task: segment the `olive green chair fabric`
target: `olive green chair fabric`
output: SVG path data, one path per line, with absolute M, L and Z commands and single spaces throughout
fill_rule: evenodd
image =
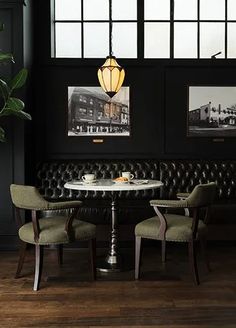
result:
M 82 205 L 82 201 L 76 201 L 54 202 L 50 202 L 44 199 L 41 195 L 36 187 L 32 186 L 20 185 L 12 184 L 10 187 L 11 196 L 13 204 L 18 208 L 22 209 L 37 210 L 50 210 L 65 209 L 74 208 Z
M 190 240 L 192 236 L 192 218 L 186 217 L 180 215 L 172 214 L 166 214 L 165 217 L 167 221 L 168 227 L 166 231 L 165 238 L 168 241 L 173 241 L 186 242 Z M 152 239 L 158 239 L 160 228 L 160 221 L 157 215 L 153 217 L 142 222 L 136 225 L 135 231 L 135 235 L 143 238 Z M 199 220 L 198 227 L 198 233 L 202 234 L 207 233 L 207 227 L 202 220 Z
M 58 245 L 59 255 L 58 257 L 60 265 L 62 261 L 62 245 L 79 240 L 88 240 L 91 253 L 91 265 L 94 279 L 96 273 L 95 260 L 96 232 L 96 226 L 90 223 L 82 221 L 77 219 L 78 210 L 82 203 L 81 201 L 49 202 L 42 197 L 37 189 L 33 186 L 29 186 L 12 184 L 10 190 L 12 201 L 16 209 L 16 217 L 19 230 L 18 232 L 21 243 L 20 256 L 16 276 L 19 277 L 24 261 L 26 248 L 27 244 L 35 244 L 35 271 L 34 290 L 38 290 L 40 282 L 42 269 L 43 257 L 43 247 L 46 245 Z M 31 210 L 31 222 L 23 223 L 20 216 L 20 210 Z M 57 216 L 57 210 L 69 210 L 69 216 Z M 38 215 L 42 211 L 50 211 L 50 217 L 39 218 Z M 52 215 L 55 210 L 56 215 Z
M 93 224 L 86 222 L 74 219 L 72 225 L 72 231 L 70 236 L 65 230 L 65 226 L 67 218 L 60 216 L 53 217 L 41 218 L 39 221 L 39 227 L 40 229 L 39 240 L 36 242 L 41 245 L 55 244 L 53 245 L 61 244 L 65 244 L 75 240 L 85 240 L 95 238 L 96 232 L 96 228 Z M 20 239 L 28 243 L 35 244 L 33 226 L 32 221 L 23 225 L 19 230 L 19 235 Z
M 216 190 L 216 184 L 213 182 L 210 183 L 197 185 L 190 194 L 186 194 L 182 195 L 181 200 L 151 200 L 150 204 L 154 209 L 157 215 L 151 218 L 145 220 L 136 225 L 135 229 L 136 243 L 136 253 L 135 278 L 138 279 L 140 272 L 140 254 L 141 238 L 160 240 L 162 241 L 162 261 L 164 262 L 166 258 L 165 245 L 165 241 L 185 242 L 189 242 L 189 251 L 190 261 L 193 265 L 192 267 L 196 284 L 199 284 L 199 279 L 198 275 L 196 259 L 195 242 L 200 239 L 202 246 L 205 242 L 207 231 L 207 226 L 205 222 L 199 218 L 199 210 L 202 208 L 206 208 L 206 213 L 209 214 L 209 208 L 214 199 Z M 170 214 L 167 210 L 173 208 L 191 209 L 193 213 L 192 217 L 176 214 Z M 164 210 L 168 212 L 164 214 Z

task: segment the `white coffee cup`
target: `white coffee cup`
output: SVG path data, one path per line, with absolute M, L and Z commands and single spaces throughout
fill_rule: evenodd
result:
M 95 180 L 95 174 L 86 174 L 82 176 L 82 180 L 85 182 L 91 182 Z
M 127 180 L 129 181 L 133 179 L 134 177 L 134 175 L 130 172 L 122 172 L 122 177 L 129 179 Z

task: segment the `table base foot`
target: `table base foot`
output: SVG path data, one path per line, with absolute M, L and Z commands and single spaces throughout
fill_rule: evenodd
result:
M 112 259 L 110 257 L 109 255 L 105 257 L 98 259 L 97 264 L 97 271 L 102 273 L 123 272 L 127 271 L 134 270 L 134 260 L 133 251 L 132 254 L 127 254 L 120 256 L 116 257 L 117 260 L 116 263 L 111 263 L 108 261 Z
M 102 259 L 98 261 L 97 266 L 97 271 L 102 272 L 119 272 L 123 271 L 122 266 L 122 262 L 123 262 L 120 256 L 112 256 L 108 255 L 107 257 Z

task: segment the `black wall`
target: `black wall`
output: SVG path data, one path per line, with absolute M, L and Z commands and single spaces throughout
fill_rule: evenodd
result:
M 235 138 L 228 138 L 217 140 L 210 138 L 187 138 L 187 85 L 236 85 L 236 60 L 208 59 L 210 60 L 118 60 L 126 68 L 126 77 L 124 85 L 130 86 L 131 137 L 104 137 L 103 144 L 94 144 L 91 137 L 67 137 L 66 131 L 67 117 L 67 86 L 98 86 L 97 73 L 97 68 L 103 63 L 104 59 L 83 61 L 78 59 L 50 59 L 50 16 L 49 1 L 37 3 L 36 8 L 37 16 L 41 18 L 36 24 L 35 36 L 37 40 L 36 54 L 37 58 L 37 68 L 39 77 L 36 81 L 37 86 L 36 101 L 37 109 L 35 121 L 36 125 L 36 142 L 37 146 L 36 161 L 45 158 L 100 158 L 104 157 L 135 158 L 235 158 L 236 154 L 232 151 L 235 144 Z M 42 27 L 41 21 L 45 22 Z
M 15 64 L 8 73 L 12 74 L 31 62 L 32 58 L 30 33 L 34 41 L 34 63 L 33 70 L 34 74 L 29 81 L 31 87 L 30 94 L 26 95 L 26 100 L 30 99 L 33 93 L 33 101 L 27 109 L 32 114 L 33 120 L 31 124 L 9 119 L 3 123 L 7 130 L 8 143 L 1 145 L 0 172 L 1 176 L 0 193 L 0 244 L 4 244 L 16 237 L 16 232 L 9 192 L 9 184 L 13 182 L 28 183 L 34 183 L 35 166 L 38 161 L 53 158 L 160 158 L 200 158 L 235 159 L 235 138 L 228 138 L 217 140 L 210 138 L 187 138 L 187 85 L 236 85 L 236 60 L 207 60 L 117 60 L 126 68 L 126 77 L 124 85 L 130 86 L 131 137 L 104 137 L 103 144 L 94 144 L 91 137 L 67 137 L 66 131 L 67 119 L 67 86 L 98 86 L 97 75 L 97 68 L 103 64 L 104 59 L 83 61 L 78 59 L 52 59 L 50 53 L 50 0 L 32 2 L 34 6 L 32 13 L 28 0 L 25 8 L 21 0 L 9 1 L 0 1 L 0 18 L 9 21 L 9 27 L 0 38 L 1 42 L 6 50 L 12 51 L 17 59 Z M 34 29 L 30 22 L 34 17 Z
M 16 243 L 16 226 L 14 220 L 14 214 L 10 197 L 9 188 L 10 184 L 14 182 L 19 183 L 25 183 L 26 179 L 28 148 L 26 139 L 30 140 L 31 134 L 28 129 L 28 124 L 18 119 L 11 117 L 7 117 L 0 120 L 0 125 L 5 129 L 7 141 L 6 143 L 0 143 L 0 235 L 0 248 L 11 247 Z M 0 76 L 6 78 L 12 77 L 23 67 L 29 68 L 29 76 L 27 86 L 19 91 L 16 95 L 25 101 L 27 111 L 31 112 L 32 107 L 30 103 L 32 92 L 31 86 L 32 50 L 32 42 L 31 35 L 32 29 L 31 22 L 32 16 L 30 0 L 26 1 L 27 6 L 23 5 L 23 1 L 17 0 L 13 1 L 3 0 L 0 3 L 0 21 L 5 26 L 4 31 L 0 33 L 0 51 L 13 53 L 14 57 L 15 63 L 4 66 L 0 66 Z

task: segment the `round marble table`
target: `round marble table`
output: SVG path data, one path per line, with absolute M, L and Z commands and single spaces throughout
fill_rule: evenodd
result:
M 160 181 L 156 180 L 139 180 L 135 179 L 128 183 L 116 183 L 109 179 L 101 179 L 89 184 L 79 180 L 70 181 L 63 186 L 68 189 L 78 190 L 95 191 L 111 191 L 111 223 L 110 242 L 110 246 L 106 258 L 97 266 L 97 270 L 105 272 L 116 272 L 122 270 L 121 259 L 118 249 L 118 226 L 116 210 L 117 209 L 116 196 L 116 192 L 123 191 L 131 191 L 160 188 L 164 184 Z

